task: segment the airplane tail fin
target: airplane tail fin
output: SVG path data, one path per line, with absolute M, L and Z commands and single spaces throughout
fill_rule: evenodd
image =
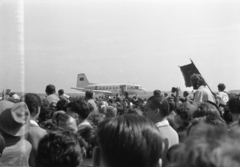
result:
M 78 73 L 77 80 L 77 87 L 82 87 L 83 88 L 89 85 L 90 84 L 85 74 L 83 73 L 79 74 Z

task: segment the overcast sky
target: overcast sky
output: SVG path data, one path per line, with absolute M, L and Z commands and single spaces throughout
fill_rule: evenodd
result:
M 57 90 L 61 88 L 68 92 L 77 92 L 69 87 L 76 87 L 77 73 L 85 73 L 90 81 L 96 83 L 134 83 L 139 84 L 150 91 L 156 89 L 168 91 L 174 86 L 178 86 L 185 90 L 183 77 L 178 66 L 189 64 L 191 58 L 208 83 L 212 90 L 217 90 L 218 83 L 225 83 L 227 90 L 240 89 L 240 1 L 200 0 L 183 1 L 175 0 L 158 0 L 154 1 L 144 0 L 74 0 L 27 0 L 0 0 L 0 91 L 9 87 L 13 91 L 44 92 L 47 84 L 54 84 Z

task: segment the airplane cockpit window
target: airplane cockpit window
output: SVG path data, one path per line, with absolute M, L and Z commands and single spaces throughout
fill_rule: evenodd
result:
M 139 86 L 135 86 L 135 89 L 139 89 Z

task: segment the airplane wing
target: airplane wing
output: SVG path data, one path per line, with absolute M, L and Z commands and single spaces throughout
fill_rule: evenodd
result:
M 97 90 L 91 90 L 92 92 L 97 93 L 109 94 L 113 94 L 112 93 L 111 91 Z M 90 89 L 79 88 L 75 88 L 71 87 L 71 89 L 73 89 L 84 92 L 88 91 Z

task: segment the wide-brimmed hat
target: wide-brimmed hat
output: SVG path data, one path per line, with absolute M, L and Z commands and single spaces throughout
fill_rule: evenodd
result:
M 21 136 L 25 134 L 29 131 L 30 123 L 30 113 L 26 104 L 24 103 L 26 102 L 13 103 L 9 101 L 0 101 L 0 129 L 4 132 L 10 135 L 15 136 Z

